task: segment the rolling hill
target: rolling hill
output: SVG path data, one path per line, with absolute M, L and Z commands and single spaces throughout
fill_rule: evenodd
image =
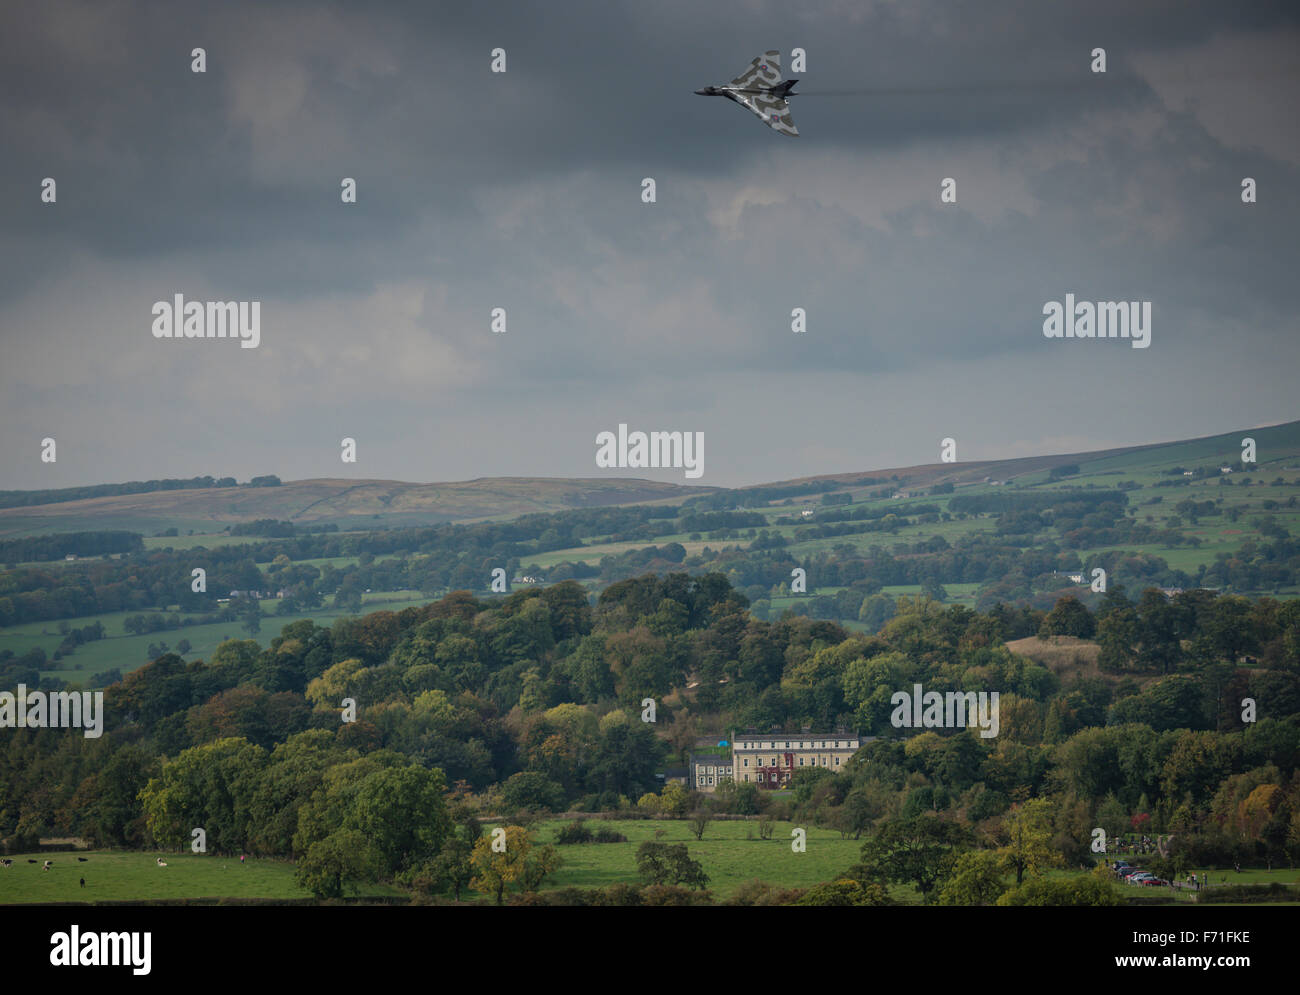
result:
M 716 489 L 626 478 L 483 478 L 464 482 L 423 484 L 381 480 L 313 479 L 287 482 L 277 487 L 188 489 L 96 498 L 0 510 L 0 538 L 91 529 L 123 529 L 149 535 L 174 527 L 181 532 L 215 533 L 237 523 L 266 519 L 285 520 L 301 525 L 336 524 L 342 531 L 514 518 L 521 515 L 610 505 L 673 502 Z
M 424 483 L 326 478 L 284 482 L 281 486 L 172 490 L 0 509 L 0 538 L 92 529 L 125 529 L 149 536 L 171 528 L 203 534 L 217 533 L 234 524 L 262 519 L 286 520 L 301 525 L 336 524 L 341 531 L 509 519 L 526 514 L 613 505 L 673 503 L 718 490 L 714 487 L 682 485 L 634 478 L 540 478 L 506 477 L 444 483 Z M 1233 431 L 1208 437 L 1098 451 L 845 472 L 759 484 L 737 490 L 839 482 L 856 491 L 887 485 L 917 489 L 947 483 L 960 487 L 994 481 L 1030 486 L 1046 482 L 1052 469 L 1078 465 L 1073 483 L 1114 485 L 1103 478 L 1136 474 L 1159 475 L 1180 464 L 1190 467 L 1239 461 L 1243 437 L 1255 438 L 1259 468 L 1284 468 L 1300 462 L 1300 420 L 1278 425 Z

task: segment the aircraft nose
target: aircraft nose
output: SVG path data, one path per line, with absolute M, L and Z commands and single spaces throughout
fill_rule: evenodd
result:
M 693 92 L 698 95 L 707 95 L 706 90 L 702 88 L 697 90 Z

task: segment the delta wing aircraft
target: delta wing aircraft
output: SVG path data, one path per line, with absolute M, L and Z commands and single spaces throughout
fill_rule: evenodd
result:
M 798 80 L 781 81 L 779 51 L 769 51 L 753 60 L 747 69 L 725 86 L 707 86 L 694 92 L 699 95 L 717 95 L 726 97 L 746 107 L 771 128 L 782 134 L 798 137 L 799 133 L 793 122 L 787 97 L 794 95 L 791 91 Z

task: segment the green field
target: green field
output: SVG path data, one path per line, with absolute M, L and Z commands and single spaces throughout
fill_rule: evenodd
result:
M 638 884 L 635 853 L 645 839 L 670 844 L 686 844 L 691 857 L 703 864 L 715 901 L 727 900 L 745 883 L 756 879 L 781 888 L 803 888 L 834 879 L 859 860 L 862 844 L 830 830 L 807 826 L 807 851 L 798 854 L 791 850 L 791 822 L 777 822 L 771 840 L 759 840 L 757 820 L 712 821 L 698 842 L 684 820 L 592 820 L 586 822 L 588 829 L 610 828 L 628 837 L 627 843 L 556 846 L 562 866 L 542 883 L 542 891 L 568 887 L 601 888 L 617 883 Z M 258 898 L 271 900 L 310 899 L 310 893 L 296 884 L 294 864 L 286 860 L 249 858 L 242 865 L 238 858 L 207 855 L 119 851 L 79 851 L 13 855 L 13 867 L 0 869 L 0 905 L 51 902 L 139 901 L 170 899 Z M 1212 884 L 1295 884 L 1300 875 L 1293 869 L 1210 870 Z M 1172 896 L 1177 904 L 1195 904 L 1195 890 L 1176 890 L 1117 884 L 1121 896 Z M 551 843 L 566 820 L 552 819 L 537 823 L 529 830 L 536 844 Z M 401 897 L 408 893 L 391 885 L 373 884 L 358 889 L 361 897 Z M 919 894 L 910 886 L 890 885 L 890 898 L 903 905 L 920 904 Z M 470 891 L 463 898 L 484 903 L 491 899 Z M 1076 872 L 1051 870 L 1050 877 L 1068 876 Z M 49 872 L 39 866 L 46 858 L 54 862 Z M 159 855 L 169 866 L 156 866 Z
M 791 832 L 795 823 L 776 822 L 771 840 L 759 840 L 757 820 L 711 821 L 698 842 L 684 820 L 590 820 L 585 823 L 592 830 L 606 826 L 628 837 L 628 843 L 566 845 L 555 847 L 563 862 L 557 872 L 542 883 L 542 890 L 567 887 L 597 888 L 619 883 L 638 883 L 635 851 L 642 841 L 655 840 L 655 830 L 664 830 L 658 842 L 669 844 L 687 843 L 690 856 L 701 863 L 710 879 L 708 888 L 718 900 L 731 896 L 743 883 L 755 879 L 785 887 L 807 887 L 836 877 L 859 860 L 862 842 L 842 838 L 838 832 L 807 826 L 807 852 L 793 853 Z M 546 820 L 530 830 L 538 843 L 553 842 L 557 830 L 568 823 L 563 820 Z M 900 901 L 916 901 L 911 888 L 891 888 L 891 895 Z
M 246 898 L 291 899 L 311 898 L 310 892 L 296 885 L 294 865 L 288 861 L 250 858 L 242 865 L 238 858 L 190 854 L 114 851 L 80 851 L 14 855 L 12 867 L 0 869 L 0 904 L 59 902 L 130 901 L 189 898 Z M 366 895 L 401 895 L 402 891 L 378 884 L 362 889 Z M 27 864 L 28 859 L 53 860 L 53 867 L 46 872 L 39 864 Z M 160 868 L 155 862 L 160 855 L 168 866 Z M 83 876 L 87 882 L 84 890 L 79 883 Z
M 710 821 L 702 840 L 696 840 L 686 820 L 590 820 L 585 823 L 588 829 L 609 828 L 628 837 L 628 843 L 567 845 L 555 847 L 563 862 L 558 871 L 543 882 L 541 891 L 569 887 L 596 888 L 618 883 L 638 883 L 635 850 L 644 840 L 656 840 L 656 830 L 664 831 L 657 841 L 666 844 L 686 844 L 691 857 L 701 863 L 710 880 L 708 886 L 717 901 L 731 897 L 743 884 L 756 879 L 783 888 L 804 888 L 836 878 L 860 860 L 862 841 L 841 837 L 838 832 L 807 825 L 807 851 L 798 854 L 791 850 L 791 831 L 798 823 L 776 822 L 771 840 L 759 840 L 757 820 Z M 1300 876 L 1294 869 L 1247 869 L 1238 874 L 1230 869 L 1210 872 L 1215 886 L 1225 879 L 1228 884 L 1295 883 Z M 1120 896 L 1172 894 L 1179 904 L 1194 904 L 1195 891 L 1146 888 L 1119 884 Z M 530 829 L 536 843 L 550 843 L 567 820 L 545 820 Z M 888 885 L 890 899 L 905 906 L 921 904 L 920 894 L 911 885 Z M 1051 870 L 1050 877 L 1073 876 L 1077 871 Z M 1007 875 L 1006 884 L 1014 886 L 1014 875 Z
M 192 549 L 201 547 L 209 550 L 256 543 L 283 541 L 259 536 L 242 535 L 236 536 L 223 533 L 196 534 L 191 536 L 183 535 L 169 537 L 159 536 L 146 536 L 143 541 L 146 550 L 150 551 L 171 549 L 176 550 Z
M 777 618 L 784 610 L 792 608 L 801 603 L 806 603 L 812 598 L 820 596 L 832 597 L 843 588 L 837 587 L 826 587 L 816 589 L 805 595 L 785 595 L 770 597 L 771 618 Z M 942 585 L 948 596 L 945 604 L 964 604 L 969 607 L 974 605 L 981 584 L 975 583 L 954 583 Z M 903 596 L 920 597 L 922 589 L 921 585 L 889 585 L 882 587 L 881 592 L 896 599 Z
M 79 628 L 99 620 L 110 634 L 106 638 L 81 645 L 72 653 L 42 670 L 42 676 L 54 676 L 76 683 L 86 682 L 95 674 L 118 667 L 124 675 L 150 662 L 147 650 L 150 644 L 166 643 L 173 653 L 182 639 L 188 639 L 192 648 L 184 655 L 187 660 L 207 659 L 224 639 L 253 639 L 265 647 L 291 622 L 308 618 L 325 627 L 348 614 L 328 607 L 303 611 L 286 616 L 274 615 L 279 601 L 267 598 L 260 603 L 264 614 L 259 633 L 250 636 L 238 620 L 193 625 L 141 635 L 124 635 L 123 622 L 127 617 L 148 612 L 117 612 L 66 620 L 71 628 Z M 0 629 L 0 650 L 11 649 L 19 656 L 37 645 L 51 656 L 62 640 L 55 622 L 37 622 Z M 395 611 L 432 600 L 415 591 L 380 591 L 363 594 L 363 612 L 386 610 Z

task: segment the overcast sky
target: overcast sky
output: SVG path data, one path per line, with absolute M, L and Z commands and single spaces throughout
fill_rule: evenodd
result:
M 940 439 L 955 438 L 960 461 L 1144 444 L 1297 419 L 1300 7 L 1216 0 L 428 3 L 9 3 L 0 17 L 0 489 L 212 474 L 429 480 L 498 476 L 637 476 L 722 486 L 937 461 Z M 704 432 L 704 475 L 597 469 L 595 435 L 625 422 L 632 429 Z M 1042 306 L 1073 292 L 1078 299 L 1152 301 L 1153 329 L 1147 349 L 1128 342 L 1045 339 Z M 800 138 L 770 132 L 745 109 L 693 90 L 727 81 L 770 47 L 802 95 L 791 102 Z M 153 302 L 261 300 L 261 341 L 158 340 L 151 333 Z M 1241 203 L 1241 178 L 1258 181 L 1258 204 Z M 358 462 L 340 462 L 340 439 L 358 440 Z M 940 203 L 940 180 L 956 179 L 957 204 Z M 41 439 L 56 438 L 58 463 L 40 462 Z M 1093 47 L 1105 47 L 1108 73 L 1089 72 Z M 41 204 L 41 179 L 58 181 L 56 204 Z M 342 177 L 358 183 L 357 204 L 339 200 Z M 491 310 L 507 309 L 508 332 L 494 335 Z M 806 50 L 806 72 L 790 74 L 790 51 Z M 657 181 L 657 203 L 641 202 L 641 179 Z M 506 49 L 507 72 L 490 72 L 492 49 Z M 808 332 L 792 333 L 791 310 L 805 308 Z M 207 72 L 191 73 L 191 49 L 203 47 Z

